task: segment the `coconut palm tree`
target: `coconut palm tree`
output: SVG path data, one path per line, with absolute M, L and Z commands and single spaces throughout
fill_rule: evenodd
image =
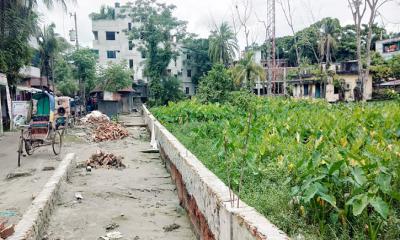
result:
M 54 60 L 59 48 L 58 40 L 58 36 L 55 32 L 55 25 L 54 23 L 44 28 L 44 30 L 38 33 L 37 40 L 39 45 L 39 49 L 40 63 L 41 74 L 47 76 L 48 79 L 53 81 L 53 86 L 54 88 L 53 70 Z
M 250 91 L 252 91 L 256 81 L 259 80 L 265 80 L 266 76 L 266 73 L 263 67 L 255 62 L 254 59 L 254 52 L 247 52 L 244 58 L 240 60 L 236 66 L 231 69 L 231 70 L 235 84 Z
M 321 31 L 320 51 L 325 57 L 327 66 L 329 66 L 332 61 L 332 51 L 336 48 L 338 35 L 340 32 L 340 24 L 337 19 L 327 18 L 322 25 L 321 30 Z
M 210 40 L 209 53 L 210 59 L 215 63 L 219 62 L 227 66 L 232 62 L 239 48 L 235 35 L 228 23 L 224 22 L 219 26 L 211 32 Z

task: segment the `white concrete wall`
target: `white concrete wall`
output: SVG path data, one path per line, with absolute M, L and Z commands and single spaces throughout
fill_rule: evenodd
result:
M 232 208 L 229 199 L 229 188 L 214 174 L 208 169 L 165 128 L 155 118 L 144 105 L 143 112 L 145 123 L 148 125 L 149 129 L 153 129 L 158 146 L 163 149 L 165 153 L 178 170 L 182 176 L 182 179 L 189 195 L 195 199 L 198 208 L 205 217 L 207 221 L 210 231 L 214 234 L 215 239 L 222 240 L 285 240 L 289 239 L 287 235 L 281 231 L 253 208 L 242 202 L 240 204 L 240 208 Z

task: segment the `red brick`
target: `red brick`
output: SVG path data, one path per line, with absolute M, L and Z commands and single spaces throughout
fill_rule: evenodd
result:
M 4 239 L 5 239 L 12 235 L 13 233 L 14 235 L 14 229 L 15 225 L 11 225 L 3 229 L 0 233 L 0 237 Z
M 0 231 L 2 231 L 5 227 L 5 225 L 8 221 L 5 219 L 1 219 L 0 217 Z

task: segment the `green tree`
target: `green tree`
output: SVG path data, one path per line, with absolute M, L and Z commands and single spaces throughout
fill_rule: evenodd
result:
M 388 65 L 391 69 L 393 75 L 392 76 L 397 79 L 400 79 L 400 55 L 397 55 L 388 61 Z
M 55 24 L 53 23 L 42 30 L 38 33 L 37 40 L 39 45 L 39 49 L 40 65 L 41 74 L 46 76 L 49 80 L 54 81 L 53 76 L 54 67 L 54 63 L 56 55 L 59 51 L 59 46 L 57 36 L 55 32 Z
M 77 92 L 79 89 L 78 83 L 74 80 L 72 79 L 68 79 L 68 80 L 58 83 L 57 84 L 57 89 L 63 96 L 67 96 L 74 97 Z
M 322 53 L 321 56 L 325 56 L 325 60 L 328 66 L 332 61 L 332 53 L 335 48 L 336 50 L 337 44 L 337 40 L 338 36 L 340 33 L 340 27 L 341 29 L 340 23 L 338 19 L 326 18 L 323 22 L 321 30 L 322 37 L 321 40 L 322 40 L 320 44 L 321 44 L 320 48 Z
M 124 62 L 122 62 L 118 64 L 114 63 L 111 63 L 105 68 L 100 69 L 100 71 L 97 82 L 97 85 L 103 90 L 111 92 L 116 92 L 123 89 L 128 87 L 132 87 L 132 81 L 131 74 L 132 76 L 132 71 L 127 68 L 127 64 Z
M 71 64 L 68 63 L 64 56 L 57 56 L 56 60 L 55 58 L 54 73 L 54 79 L 55 83 L 58 83 L 63 82 L 69 80 L 73 78 L 72 73 L 72 68 Z
M 73 67 L 74 65 L 73 71 L 74 77 L 79 80 L 80 90 L 81 95 L 82 99 L 85 99 L 86 93 L 91 91 L 94 87 L 95 78 L 96 74 L 96 57 L 94 53 L 88 48 L 82 48 L 75 51 L 68 57 L 70 61 L 72 61 Z
M 102 5 L 99 13 L 92 13 L 88 16 L 93 20 L 114 20 L 116 17 L 115 8 L 108 6 L 106 6 Z
M 250 52 L 252 51 L 246 53 L 245 57 L 238 62 L 231 70 L 234 82 L 236 85 L 246 89 L 250 91 L 254 88 L 255 82 L 258 80 L 265 80 L 266 76 L 266 73 L 263 67 L 255 62 L 254 59 L 254 52 Z
M 185 61 L 189 69 L 192 69 L 194 73 L 192 80 L 194 84 L 198 84 L 200 79 L 205 75 L 211 70 L 212 64 L 210 59 L 208 55 L 209 43 L 209 39 L 199 39 L 189 38 L 184 40 L 184 52 L 187 56 Z
M 28 43 L 29 38 L 32 36 L 37 25 L 37 20 L 38 18 L 35 12 L 21 3 L 8 0 L 2 0 L 0 3 L 0 72 L 6 73 L 10 86 L 12 87 L 16 85 L 19 78 L 20 69 L 24 66 L 29 64 L 32 57 L 32 50 Z
M 166 105 L 170 102 L 176 102 L 181 100 L 185 98 L 185 97 L 181 89 L 180 82 L 176 77 L 169 77 L 164 80 L 162 80 L 161 85 L 162 89 L 161 102 L 162 105 Z
M 227 100 L 229 95 L 228 93 L 234 90 L 234 84 L 232 79 L 228 71 L 223 64 L 215 64 L 212 69 L 207 75 L 201 79 L 198 92 L 198 99 L 203 102 L 223 102 Z
M 161 104 L 162 100 L 162 81 L 168 78 L 167 68 L 172 59 L 176 58 L 178 53 L 175 49 L 175 43 L 180 41 L 186 36 L 186 22 L 179 20 L 173 16 L 173 11 L 176 7 L 173 5 L 169 5 L 152 0 L 136 0 L 130 7 L 124 8 L 123 14 L 127 14 L 131 17 L 133 22 L 141 22 L 141 25 L 134 25 L 129 33 L 130 39 L 139 41 L 136 47 L 146 56 L 146 62 L 145 74 L 149 79 L 150 98 L 157 104 Z
M 223 22 L 223 23 L 211 32 L 209 39 L 210 43 L 209 50 L 209 55 L 211 60 L 215 63 L 221 63 L 227 66 L 232 63 L 239 48 L 236 37 L 230 26 L 229 26 L 227 22 Z

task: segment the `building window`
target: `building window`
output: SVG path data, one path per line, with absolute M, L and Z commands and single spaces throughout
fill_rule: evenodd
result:
M 98 31 L 93 31 L 94 39 L 97 40 L 98 40 Z
M 145 51 L 141 51 L 141 58 L 144 59 L 146 58 L 146 52 Z
M 129 62 L 129 68 L 132 69 L 133 69 L 134 65 L 133 59 L 130 59 Z
M 191 58 L 190 54 L 187 54 L 187 60 L 190 60 Z
M 192 71 L 191 70 L 187 70 L 187 77 L 191 78 L 192 76 Z
M 171 69 L 167 69 L 167 73 L 170 77 L 171 76 L 172 70 Z
M 188 87 L 186 87 L 185 90 L 186 95 L 189 95 L 190 93 L 190 88 Z
M 107 58 L 110 59 L 116 59 L 116 51 L 107 51 Z
M 114 32 L 108 32 L 107 30 L 106 35 L 106 40 L 116 40 L 116 33 Z
M 128 23 L 128 29 L 129 31 L 132 30 L 132 23 Z
M 334 94 L 339 94 L 339 87 L 338 86 L 334 86 Z
M 309 94 L 309 85 L 308 84 L 304 84 L 304 96 L 308 96 Z
M 133 41 L 129 41 L 129 50 L 133 50 Z

